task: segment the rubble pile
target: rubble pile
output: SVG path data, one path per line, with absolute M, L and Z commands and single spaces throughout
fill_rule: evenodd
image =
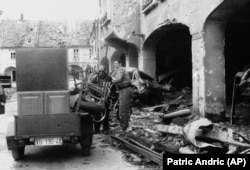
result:
M 138 108 L 133 108 L 133 112 L 131 116 L 130 123 L 132 129 L 129 133 L 115 136 L 114 139 L 124 144 L 131 150 L 160 165 L 159 160 L 155 159 L 154 155 L 162 155 L 162 153 L 187 154 L 215 154 L 219 153 L 228 154 L 243 154 L 250 153 L 250 143 L 249 136 L 243 130 L 249 130 L 249 128 L 239 128 L 239 126 L 231 126 L 227 123 L 221 123 L 219 124 L 213 123 L 207 119 L 198 117 L 193 113 L 190 95 L 185 90 L 180 92 L 169 94 L 164 104 L 162 104 L 150 107 Z M 134 149 L 134 146 L 138 147 L 143 150 Z M 146 149 L 149 153 L 143 153 Z M 134 145 L 133 147 L 127 145 Z

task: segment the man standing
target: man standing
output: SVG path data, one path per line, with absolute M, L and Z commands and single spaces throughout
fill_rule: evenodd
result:
M 91 82 L 94 84 L 95 84 L 104 85 L 102 86 L 109 84 L 107 83 L 111 82 L 112 78 L 105 72 L 105 67 L 102 65 L 99 66 L 99 70 L 98 72 L 94 77 Z M 105 104 L 106 115 L 103 121 L 103 131 L 106 132 L 109 130 L 109 107 L 107 101 Z M 94 125 L 95 129 L 95 133 L 99 133 L 100 132 L 100 128 L 101 124 L 100 122 L 95 122 Z
M 129 126 L 130 110 L 131 104 L 131 100 L 133 92 L 131 81 L 130 77 L 128 73 L 125 69 L 125 68 L 121 66 L 121 61 L 117 59 L 114 62 L 115 71 L 112 74 L 112 83 L 116 84 L 118 88 L 119 92 L 119 106 L 120 124 L 123 131 L 126 131 Z

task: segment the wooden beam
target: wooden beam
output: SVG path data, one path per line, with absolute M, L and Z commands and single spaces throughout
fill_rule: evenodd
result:
M 164 119 L 176 117 L 181 116 L 187 115 L 191 113 L 190 109 L 182 109 L 184 110 L 179 110 L 174 112 L 168 113 L 164 115 Z

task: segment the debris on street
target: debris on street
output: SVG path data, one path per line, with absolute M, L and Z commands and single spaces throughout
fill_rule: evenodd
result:
M 141 164 L 147 160 L 154 163 L 158 166 L 162 166 L 162 157 L 163 153 L 170 154 L 207 154 L 212 153 L 235 154 L 243 154 L 250 153 L 250 136 L 245 135 L 241 130 L 226 123 L 216 124 L 205 118 L 198 117 L 192 110 L 192 100 L 190 88 L 184 88 L 178 91 L 164 91 L 164 99 L 161 98 L 161 103 L 154 103 L 154 105 L 146 105 L 147 102 L 143 101 L 153 96 L 149 95 L 143 96 L 147 98 L 138 98 L 143 103 L 140 106 L 134 105 L 130 119 L 130 127 L 131 131 L 125 133 L 120 129 L 118 111 L 115 102 L 109 102 L 114 103 L 111 108 L 110 115 L 110 125 L 111 129 L 108 134 L 114 142 L 113 141 L 114 146 L 119 147 L 123 146 L 133 152 L 131 153 L 127 153 L 125 157 L 136 164 Z M 135 70 L 132 72 L 133 76 L 138 78 L 133 80 L 135 85 L 142 81 Z M 140 95 L 145 94 L 145 90 L 151 89 L 150 86 L 145 86 L 144 90 L 140 91 Z M 161 91 L 163 89 L 156 88 Z M 136 86 L 139 89 L 143 89 Z M 117 100 L 117 95 L 115 99 Z
M 243 128 L 237 129 L 238 126 L 232 126 L 228 123 L 214 123 L 207 119 L 199 117 L 193 113 L 191 99 L 184 91 L 173 93 L 174 97 L 169 94 L 172 98 L 172 99 L 167 98 L 164 103 L 158 105 L 139 108 L 134 107 L 133 112 L 130 118 L 130 125 L 132 129 L 130 132 L 124 134 L 123 132 L 115 131 L 118 127 L 119 123 L 116 123 L 115 116 L 112 120 L 113 124 L 116 124 L 112 128 L 111 138 L 118 142 L 119 146 L 124 146 L 135 153 L 144 157 L 140 158 L 143 162 L 143 158 L 148 159 L 161 166 L 162 153 L 171 154 L 207 154 L 212 153 L 235 154 L 245 154 L 250 153 L 250 143 L 249 136 L 246 135 Z

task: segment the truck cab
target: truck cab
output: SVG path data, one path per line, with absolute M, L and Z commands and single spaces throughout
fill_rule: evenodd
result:
M 14 122 L 10 122 L 7 130 L 6 137 L 8 149 L 12 151 L 12 155 L 15 160 L 20 160 L 24 155 L 26 146 L 29 145 L 41 146 L 62 145 L 67 143 L 76 144 L 80 143 L 82 147 L 82 155 L 89 155 L 92 142 L 93 130 L 93 124 L 91 116 L 86 112 L 72 112 L 70 109 L 70 91 L 68 85 L 68 63 L 67 50 L 62 48 L 28 48 L 26 49 L 20 49 L 16 50 L 16 70 L 17 106 L 17 113 L 14 113 Z

